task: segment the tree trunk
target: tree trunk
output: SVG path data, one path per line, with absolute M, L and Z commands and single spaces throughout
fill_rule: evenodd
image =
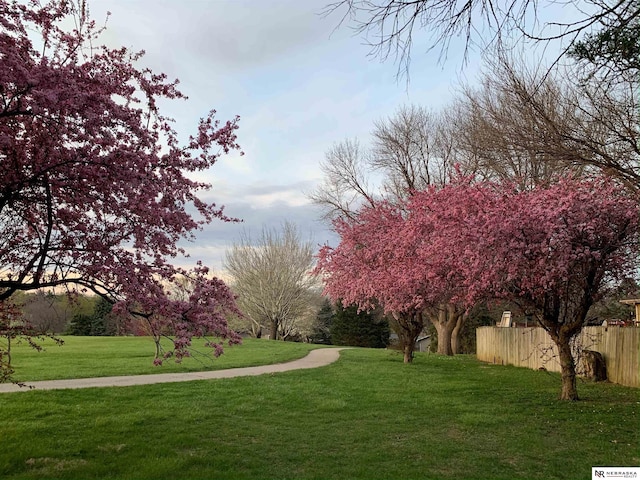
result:
M 11 355 L 11 333 L 7 333 L 7 344 L 6 353 L 7 359 L 6 366 L 11 369 L 11 364 L 12 360 Z
M 273 340 L 277 340 L 278 334 L 278 330 L 279 324 L 278 320 L 272 320 L 271 323 L 271 332 L 270 339 Z
M 408 323 L 402 323 L 398 322 L 399 330 L 396 332 L 398 335 L 401 349 L 403 353 L 403 359 L 404 363 L 412 363 L 413 359 L 413 352 L 416 340 L 420 332 L 416 333 L 410 328 Z
M 438 305 L 436 312 L 432 312 L 431 318 L 438 335 L 438 346 L 437 353 L 444 355 L 450 356 L 454 355 L 454 351 L 452 347 L 452 342 L 453 332 L 457 322 L 459 313 L 457 311 L 454 305 L 448 304 Z
M 250 323 L 252 335 L 256 338 L 261 338 L 262 334 L 262 325 L 249 316 L 248 316 Z
M 161 337 L 155 334 L 154 333 L 153 338 L 155 345 L 155 350 L 154 365 L 160 365 L 162 362 L 162 356 Z
M 451 346 L 453 354 L 457 354 L 461 353 L 460 335 L 466 321 L 467 315 L 465 314 L 458 313 L 456 323 L 454 328 L 452 332 L 451 341 Z
M 411 343 L 404 345 L 403 350 L 404 357 L 403 362 L 406 363 L 412 363 L 413 359 L 413 345 L 414 344 Z
M 571 341 L 582 330 L 586 316 L 592 304 L 592 296 L 590 292 L 594 289 L 595 282 L 593 273 L 587 277 L 585 293 L 580 302 L 570 310 L 562 303 L 566 301 L 557 294 L 546 296 L 542 309 L 542 315 L 539 319 L 540 324 L 548 332 L 558 349 L 561 371 L 561 389 L 560 400 L 571 401 L 579 400 L 577 388 L 576 364 L 571 349 Z M 560 321 L 561 317 L 565 321 Z
M 413 353 L 416 341 L 424 326 L 422 313 L 415 313 L 402 315 L 394 312 L 393 316 L 398 327 L 397 333 L 399 338 L 401 347 L 403 352 L 404 363 L 412 363 L 413 359 Z
M 577 390 L 575 362 L 571 351 L 570 338 L 561 334 L 560 335 L 552 337 L 558 348 L 561 370 L 561 379 L 562 383 L 560 399 L 563 400 L 575 401 L 579 400 Z
M 155 347 L 155 353 L 154 362 L 161 360 L 162 347 L 161 346 L 161 335 L 155 331 L 151 322 L 149 318 L 145 318 L 150 332 L 154 341 Z
M 399 334 L 404 359 L 404 363 L 412 363 L 414 356 L 413 354 L 415 346 L 415 343 L 420 333 L 421 329 L 415 328 L 407 328 L 403 329 L 400 335 Z
M 446 324 L 442 324 L 437 321 L 434 325 L 436 329 L 438 336 L 438 344 L 437 353 L 443 355 L 451 356 L 454 354 L 452 348 L 451 343 L 452 333 L 452 329 L 448 328 Z

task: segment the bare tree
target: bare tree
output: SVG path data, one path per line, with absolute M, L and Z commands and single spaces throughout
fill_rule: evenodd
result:
M 337 217 L 352 218 L 363 205 L 373 206 L 377 201 L 384 199 L 391 201 L 407 198 L 413 191 L 422 189 L 431 184 L 445 183 L 453 167 L 450 156 L 451 150 L 443 133 L 440 115 L 418 106 L 401 106 L 390 118 L 375 122 L 372 132 L 372 147 L 364 150 L 357 140 L 348 140 L 335 144 L 327 153 L 321 167 L 324 174 L 324 182 L 309 196 L 314 203 L 324 208 L 325 218 L 330 220 Z
M 317 204 L 324 208 L 326 219 L 343 218 L 355 219 L 362 205 L 374 206 L 377 201 L 385 200 L 395 203 L 408 198 L 412 193 L 426 188 L 430 185 L 442 185 L 448 182 L 460 154 L 457 150 L 457 133 L 449 129 L 450 124 L 443 122 L 443 115 L 419 106 L 401 106 L 391 117 L 375 122 L 372 132 L 372 147 L 368 150 L 363 150 L 357 141 L 347 140 L 336 145 L 328 151 L 324 162 L 321 166 L 324 173 L 324 181 L 310 197 Z M 424 314 L 426 312 L 415 312 L 404 319 L 396 318 L 391 325 L 405 343 L 407 348 L 413 349 L 413 343 L 422 330 L 427 317 L 442 331 L 446 328 L 446 339 L 441 343 L 443 351 L 450 353 L 456 350 L 458 332 L 462 328 L 465 316 L 461 315 Z M 457 308 L 451 304 L 443 307 L 442 312 L 457 312 Z M 463 164 L 463 170 L 472 163 Z
M 259 239 L 254 243 L 246 232 L 226 253 L 225 266 L 234 279 L 233 290 L 238 296 L 238 304 L 244 315 L 251 319 L 257 336 L 264 325 L 270 327 L 270 339 L 276 339 L 283 334 L 283 327 L 287 328 L 284 335 L 291 334 L 290 323 L 305 316 L 311 301 L 311 290 L 316 279 L 310 274 L 314 264 L 312 242 L 303 242 L 297 229 L 293 224 L 285 222 L 281 231 L 264 228 Z
M 313 192 L 309 196 L 312 201 L 324 208 L 324 217 L 328 220 L 339 217 L 352 218 L 357 210 L 364 205 L 374 205 L 378 197 L 371 185 L 369 170 L 370 166 L 369 153 L 362 149 L 357 139 L 347 139 L 334 145 L 325 153 L 325 159 L 320 166 L 324 176 L 323 183 Z
M 464 86 L 459 98 L 455 100 L 454 107 L 447 110 L 447 123 L 455 150 L 456 160 L 486 179 L 516 181 L 521 188 L 529 188 L 534 185 L 548 182 L 562 172 L 582 168 L 569 152 L 540 144 L 549 141 L 548 129 L 544 121 L 530 104 L 523 104 L 522 98 L 514 88 L 510 79 L 504 78 L 504 72 L 494 68 L 483 74 L 477 87 Z M 559 125 L 573 122 L 576 112 L 569 109 L 567 101 L 569 92 L 551 78 L 547 77 L 540 83 L 533 83 L 537 80 L 529 77 L 521 81 L 534 88 L 539 101 Z
M 385 120 L 375 122 L 372 134 L 374 144 L 370 162 L 371 166 L 383 173 L 383 190 L 394 197 L 404 198 L 413 191 L 423 189 L 430 185 L 446 183 L 452 166 L 447 162 L 446 150 L 442 148 L 440 116 L 425 108 L 413 105 L 400 107 L 394 115 Z
M 281 322 L 280 332 L 282 340 L 291 340 L 309 342 L 313 333 L 316 329 L 318 320 L 317 316 L 321 308 L 324 297 L 321 294 L 321 288 L 318 281 L 317 287 L 314 283 L 308 293 L 308 299 L 305 310 L 304 308 L 300 315 L 294 318 L 292 317 Z
M 428 50 L 439 47 L 441 60 L 446 56 L 452 38 L 460 37 L 465 40 L 465 59 L 470 47 L 478 47 L 482 50 L 504 45 L 511 47 L 516 42 L 548 43 L 554 41 L 562 41 L 558 59 L 568 53 L 578 58 L 610 68 L 617 68 L 621 65 L 637 66 L 638 41 L 634 36 L 638 31 L 640 8 L 637 0 L 570 0 L 563 2 L 552 0 L 541 2 L 530 0 L 414 0 L 339 0 L 327 5 L 324 11 L 325 16 L 339 11 L 343 15 L 340 24 L 349 23 L 356 33 L 364 37 L 371 48 L 371 54 L 385 60 L 392 58 L 398 63 L 398 76 L 408 75 L 416 30 L 423 30 L 427 37 L 424 41 Z M 539 13 L 546 7 L 555 5 L 565 9 L 572 8 L 575 13 L 575 20 L 564 22 L 541 21 Z M 627 40 L 620 49 L 620 39 Z
M 490 64 L 478 88 L 464 87 L 456 107 L 450 110 L 449 120 L 453 130 L 457 132 L 457 150 L 470 167 L 488 177 L 519 181 L 522 188 L 549 181 L 566 171 L 581 172 L 599 170 L 619 178 L 632 189 L 640 192 L 640 130 L 637 106 L 637 93 L 632 82 L 623 82 L 619 76 L 615 84 L 604 84 L 595 80 L 581 83 L 572 70 L 535 70 L 508 60 L 503 57 Z
M 38 291 L 34 294 L 24 296 L 23 316 L 36 331 L 60 334 L 64 332 L 74 313 L 74 307 L 73 303 L 66 295 L 56 295 L 50 292 Z

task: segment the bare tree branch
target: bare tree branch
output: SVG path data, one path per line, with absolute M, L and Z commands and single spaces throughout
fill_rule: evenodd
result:
M 550 181 L 563 171 L 583 172 L 596 169 L 617 177 L 633 190 L 640 191 L 640 130 L 637 106 L 637 93 L 632 83 L 603 84 L 595 80 L 581 84 L 570 70 L 536 71 L 508 60 L 503 57 L 492 64 L 481 80 L 480 87 L 464 87 L 456 109 L 452 109 L 451 120 L 457 127 L 459 146 L 466 154 L 466 161 L 475 163 L 476 170 L 485 176 L 519 181 L 522 188 Z
M 618 30 L 628 29 L 637 19 L 640 14 L 640 7 L 637 0 L 569 0 L 562 2 L 558 0 L 548 0 L 544 2 L 532 0 L 340 0 L 327 5 L 322 12 L 324 16 L 340 13 L 342 18 L 337 25 L 349 24 L 356 34 L 362 36 L 371 48 L 369 54 L 385 61 L 392 58 L 398 66 L 397 76 L 409 78 L 412 50 L 416 36 L 420 33 L 426 34 L 425 46 L 427 51 L 438 47 L 441 62 L 446 58 L 452 38 L 463 38 L 465 43 L 464 59 L 467 60 L 470 49 L 477 46 L 482 52 L 495 47 L 511 46 L 515 43 L 526 41 L 538 43 L 562 42 L 563 47 L 558 55 L 558 59 L 566 54 L 580 37 L 597 31 Z M 573 8 L 577 18 L 570 22 L 540 21 L 540 13 L 544 7 Z
M 324 175 L 324 181 L 309 197 L 315 203 L 323 207 L 325 219 L 344 218 L 355 219 L 356 212 L 364 205 L 372 206 L 382 199 L 393 202 L 406 198 L 415 190 L 423 189 L 428 185 L 446 183 L 454 167 L 452 153 L 451 140 L 442 122 L 442 117 L 422 107 L 414 106 L 402 106 L 389 118 L 375 122 L 372 134 L 372 147 L 364 152 L 357 140 L 346 140 L 333 146 L 327 153 L 324 161 L 321 165 Z

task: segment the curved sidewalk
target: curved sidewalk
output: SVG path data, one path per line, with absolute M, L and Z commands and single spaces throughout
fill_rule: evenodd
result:
M 37 390 L 72 389 L 102 387 L 118 387 L 164 383 L 182 382 L 196 380 L 204 380 L 245 376 L 255 376 L 270 373 L 275 373 L 326 366 L 338 360 L 341 348 L 324 348 L 310 351 L 308 355 L 300 359 L 278 364 L 228 369 L 213 371 L 178 373 L 151 374 L 147 375 L 102 377 L 77 379 L 24 382 L 28 385 L 24 388 L 14 384 L 0 384 L 0 393 L 19 392 L 25 392 Z

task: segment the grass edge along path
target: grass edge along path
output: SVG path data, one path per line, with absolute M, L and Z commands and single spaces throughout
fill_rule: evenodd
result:
M 174 476 L 192 479 L 398 479 L 537 480 L 590 478 L 592 465 L 631 466 L 640 464 L 638 417 L 640 404 L 639 390 L 611 384 L 580 383 L 580 402 L 558 402 L 559 375 L 520 368 L 484 364 L 469 356 L 444 357 L 417 353 L 414 365 L 404 365 L 397 351 L 353 349 L 341 352 L 340 360 L 326 367 L 252 377 L 116 388 L 27 392 L 1 396 L 0 422 L 4 447 L 0 452 L 0 476 L 4 479 L 153 479 Z
M 154 366 L 154 343 L 150 337 L 91 337 L 63 336 L 64 343 L 61 347 L 49 340 L 43 342 L 44 350 L 39 352 L 31 348 L 24 342 L 12 346 L 12 363 L 15 369 L 14 379 L 23 382 L 132 375 L 144 375 L 164 373 L 177 373 L 207 371 L 281 363 L 302 358 L 312 350 L 322 346 L 300 343 L 273 341 L 262 339 L 244 339 L 241 345 L 225 346 L 223 355 L 215 359 L 212 354 L 212 349 L 204 347 L 204 340 L 194 339 L 192 349 L 193 357 L 184 358 L 180 364 L 169 358 L 160 366 Z M 168 348 L 168 340 L 163 340 Z
M 200 380 L 208 380 L 278 373 L 326 366 L 338 360 L 340 351 L 345 348 L 325 348 L 312 350 L 303 358 L 283 363 L 198 372 L 164 373 L 155 374 L 124 376 L 96 377 L 79 379 L 71 379 L 30 382 L 26 385 L 6 384 L 0 384 L 0 393 L 10 393 L 22 391 L 28 391 L 28 389 L 49 390 L 112 387 L 123 387 L 141 385 L 147 385 L 159 383 L 173 383 Z

